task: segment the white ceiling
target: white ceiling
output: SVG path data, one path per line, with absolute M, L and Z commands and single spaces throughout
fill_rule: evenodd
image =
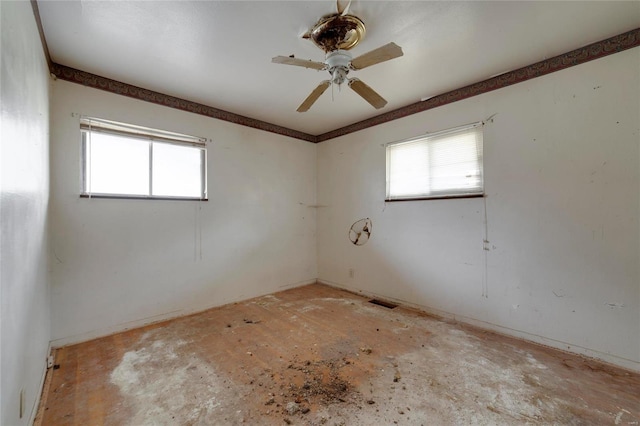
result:
M 510 2 L 353 1 L 349 12 L 360 17 L 366 25 L 367 35 L 352 51 L 354 57 L 392 41 L 404 48 L 403 57 L 352 73 L 379 92 L 389 102 L 385 108 L 376 110 L 346 87 L 332 96 L 330 88 L 307 113 L 296 113 L 296 108 L 317 85 L 328 77 L 327 72 L 271 63 L 271 58 L 281 54 L 322 61 L 325 55 L 312 42 L 299 37 L 323 15 L 336 12 L 336 0 L 315 1 L 62 1 L 38 0 L 46 42 L 54 62 L 130 84 L 316 135 L 500 74 L 636 28 L 640 27 L 640 1 Z

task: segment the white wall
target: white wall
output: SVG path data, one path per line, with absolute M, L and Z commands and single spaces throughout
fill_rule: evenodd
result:
M 640 212 L 640 48 L 636 48 L 540 78 L 325 142 L 318 146 L 318 204 L 327 206 L 318 209 L 318 268 L 321 281 L 413 304 L 434 312 L 640 370 L 640 235 L 638 219 Z M 485 119 L 497 113 L 495 120 L 484 129 L 486 198 L 385 203 L 385 143 Z M 346 236 L 351 223 L 362 217 L 373 218 L 373 237 L 364 247 L 353 246 Z M 487 251 L 483 250 L 483 239 L 488 239 Z
M 47 274 L 47 213 L 49 194 L 49 158 L 48 143 L 49 121 L 49 74 L 30 2 L 0 1 L 1 27 L 0 67 L 1 83 L 1 140 L 0 221 L 0 304 L 1 323 L 0 379 L 0 425 L 27 425 L 40 395 L 40 388 L 44 375 L 50 334 L 49 317 L 49 294 Z M 20 393 L 22 389 L 24 397 L 24 415 L 20 419 Z
M 55 345 L 82 340 L 152 321 L 277 291 L 287 287 L 314 282 L 317 276 L 315 231 L 316 148 L 313 144 L 136 100 L 63 81 L 53 83 L 51 160 L 52 174 L 51 242 L 52 248 L 52 332 Z M 209 202 L 93 199 L 79 199 L 80 151 L 78 114 L 102 118 L 210 138 L 214 141 L 208 145 Z

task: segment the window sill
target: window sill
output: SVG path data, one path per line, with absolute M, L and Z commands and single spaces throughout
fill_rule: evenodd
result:
M 188 197 L 177 197 L 135 196 L 122 195 L 110 194 L 80 194 L 80 198 L 84 198 L 91 199 L 95 198 L 100 199 L 115 199 L 138 200 L 152 200 L 175 201 L 208 201 L 208 198 Z
M 395 199 L 385 199 L 385 202 L 394 202 L 415 201 L 434 200 L 457 199 L 480 198 L 484 198 L 486 194 L 467 194 L 444 196 L 420 197 L 409 198 Z

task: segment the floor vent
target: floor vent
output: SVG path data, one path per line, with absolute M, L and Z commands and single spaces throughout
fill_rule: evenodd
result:
M 397 307 L 398 305 L 393 303 L 377 299 L 373 299 L 368 302 L 379 306 L 381 306 L 389 309 L 393 309 Z

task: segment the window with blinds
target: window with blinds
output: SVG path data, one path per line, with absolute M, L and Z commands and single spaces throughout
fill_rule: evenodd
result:
M 430 134 L 408 140 L 391 143 L 386 146 L 387 170 L 386 201 L 401 200 L 482 196 L 484 192 L 483 171 L 483 154 L 482 123 L 469 125 Z
M 207 174 L 205 139 L 196 137 L 94 118 L 83 117 L 80 121 L 82 148 L 82 180 L 81 197 L 92 197 L 166 199 L 207 200 L 206 178 Z

